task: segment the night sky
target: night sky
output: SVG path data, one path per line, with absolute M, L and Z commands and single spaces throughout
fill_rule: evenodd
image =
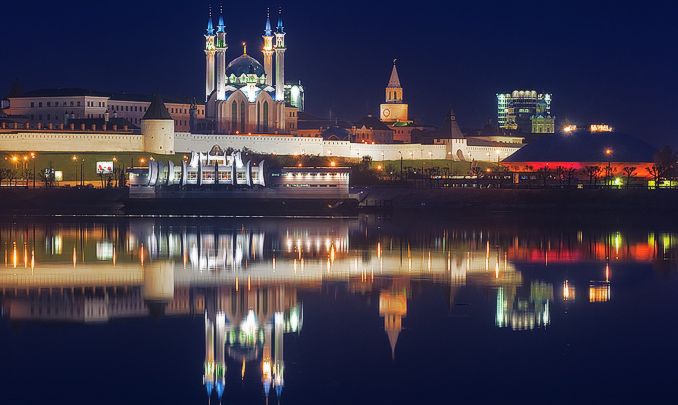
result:
M 496 118 L 496 93 L 522 88 L 550 92 L 554 94 L 553 111 L 560 123 L 565 118 L 583 123 L 596 121 L 612 124 L 619 130 L 645 139 L 657 146 L 668 144 L 678 147 L 678 137 L 675 125 L 677 77 L 678 4 L 674 1 L 623 2 L 619 1 L 443 1 L 422 0 L 409 2 L 350 0 L 340 1 L 295 0 L 282 2 L 287 35 L 286 74 L 288 80 L 301 80 L 305 86 L 307 111 L 316 115 L 354 119 L 367 114 L 377 114 L 394 58 L 398 58 L 400 75 L 412 116 L 420 122 L 439 124 L 452 106 L 463 128 L 474 128 Z M 204 35 L 208 4 L 206 0 L 177 2 L 141 0 L 98 2 L 81 0 L 2 2 L 0 85 L 0 94 L 6 94 L 16 78 L 25 90 L 49 87 L 74 87 L 201 98 L 204 93 Z M 261 60 L 261 37 L 268 5 L 274 12 L 280 3 L 251 0 L 224 2 L 229 45 L 228 60 L 242 54 L 241 41 L 248 41 L 248 53 Z M 216 15 L 219 2 L 214 0 Z

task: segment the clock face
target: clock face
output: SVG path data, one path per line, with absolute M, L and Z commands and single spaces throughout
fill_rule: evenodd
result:
M 385 117 L 389 117 L 391 113 L 389 109 L 384 109 L 383 112 L 383 116 Z

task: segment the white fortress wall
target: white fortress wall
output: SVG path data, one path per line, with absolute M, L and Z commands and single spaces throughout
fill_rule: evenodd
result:
M 209 151 L 214 145 L 218 145 L 224 149 L 228 148 L 239 149 L 247 148 L 255 152 L 265 154 L 292 155 L 302 154 L 311 155 L 322 155 L 323 149 L 323 140 L 320 138 L 309 138 L 285 136 L 267 135 L 205 135 L 185 133 L 177 133 L 175 137 L 175 149 L 177 153 L 188 153 L 194 151 Z
M 22 132 L 0 133 L 0 151 L 60 152 L 144 152 L 143 136 L 139 134 L 123 134 L 90 132 L 78 133 L 51 132 Z
M 445 145 L 395 144 L 367 144 L 351 143 L 347 141 L 325 141 L 320 138 L 313 138 L 267 135 L 205 135 L 185 133 L 176 133 L 175 150 L 179 153 L 188 153 L 192 151 L 209 151 L 214 145 L 218 145 L 224 149 L 228 148 L 239 149 L 247 148 L 255 152 L 267 154 L 290 155 L 305 155 L 332 156 L 358 159 L 367 156 L 371 156 L 373 160 L 398 160 L 401 156 L 405 159 L 446 159 L 447 151 Z
M 349 155 L 342 155 L 345 157 L 361 158 L 365 156 L 370 156 L 373 161 L 386 160 L 399 160 L 401 157 L 406 160 L 435 159 L 447 159 L 447 150 L 445 145 L 400 144 L 371 144 L 351 143 Z
M 173 143 L 175 153 L 189 153 L 193 151 L 209 151 L 214 145 L 218 145 L 224 149 L 229 148 L 240 149 L 247 148 L 255 152 L 264 154 L 333 156 L 360 159 L 369 155 L 374 161 L 385 160 L 399 160 L 401 157 L 406 160 L 431 159 L 453 159 L 458 160 L 457 151 L 462 150 L 465 160 L 490 161 L 504 160 L 523 145 L 513 146 L 469 146 L 464 142 L 453 145 L 438 144 L 434 145 L 408 144 L 372 144 L 352 143 L 345 141 L 325 141 L 320 138 L 312 138 L 271 135 L 206 135 L 177 132 L 173 140 L 167 138 L 168 146 L 161 151 L 149 150 L 144 141 L 144 135 L 139 134 L 100 132 L 65 132 L 51 131 L 47 132 L 13 131 L 0 134 L 0 151 L 64 152 L 145 152 L 166 153 L 172 150 L 169 143 Z

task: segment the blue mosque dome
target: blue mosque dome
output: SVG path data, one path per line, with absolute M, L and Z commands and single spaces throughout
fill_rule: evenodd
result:
M 234 75 L 238 77 L 242 75 L 254 74 L 258 76 L 263 76 L 265 73 L 263 66 L 255 59 L 246 54 L 244 54 L 229 63 L 226 69 L 226 75 L 229 76 Z

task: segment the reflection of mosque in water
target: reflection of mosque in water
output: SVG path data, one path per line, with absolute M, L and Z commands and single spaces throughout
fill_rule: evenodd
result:
M 232 361 L 241 364 L 241 379 L 245 377 L 246 364 L 259 361 L 260 365 L 261 379 L 266 399 L 269 395 L 272 386 L 280 399 L 284 385 L 284 334 L 300 332 L 303 322 L 303 309 L 297 301 L 296 290 L 278 286 L 246 292 L 241 291 L 226 295 L 210 294 L 206 295 L 205 324 L 205 357 L 203 383 L 210 398 L 215 390 L 217 398 L 221 400 L 225 389 L 227 369 L 227 357 Z
M 5 264 L 0 266 L 0 288 L 3 317 L 16 321 L 101 322 L 113 319 L 153 315 L 205 317 L 205 356 L 203 381 L 209 396 L 222 397 L 227 375 L 227 363 L 240 365 L 242 378 L 246 367 L 256 364 L 267 398 L 272 387 L 279 397 L 284 385 L 284 335 L 302 331 L 303 307 L 296 296 L 300 289 L 318 290 L 324 282 L 347 283 L 351 292 L 378 293 L 378 310 L 393 357 L 413 293 L 412 284 L 422 280 L 449 286 L 451 302 L 461 287 L 478 287 L 496 293 L 495 326 L 521 330 L 549 326 L 554 299 L 558 294 L 564 303 L 576 300 L 576 281 L 562 280 L 562 292 L 554 292 L 554 280 L 525 282 L 523 273 L 516 270 L 515 263 L 539 263 L 581 261 L 600 262 L 603 254 L 608 263 L 600 280 L 587 284 L 588 302 L 594 303 L 610 301 L 610 261 L 651 260 L 673 250 L 676 238 L 664 235 L 648 237 L 647 246 L 637 241 L 622 243 L 620 234 L 588 241 L 580 235 L 572 242 L 519 240 L 517 236 L 469 232 L 412 233 L 401 238 L 388 234 L 371 234 L 362 222 L 355 220 L 247 220 L 247 226 L 234 222 L 194 225 L 133 220 L 128 224 L 14 226 L 0 227 L 0 244 Z

